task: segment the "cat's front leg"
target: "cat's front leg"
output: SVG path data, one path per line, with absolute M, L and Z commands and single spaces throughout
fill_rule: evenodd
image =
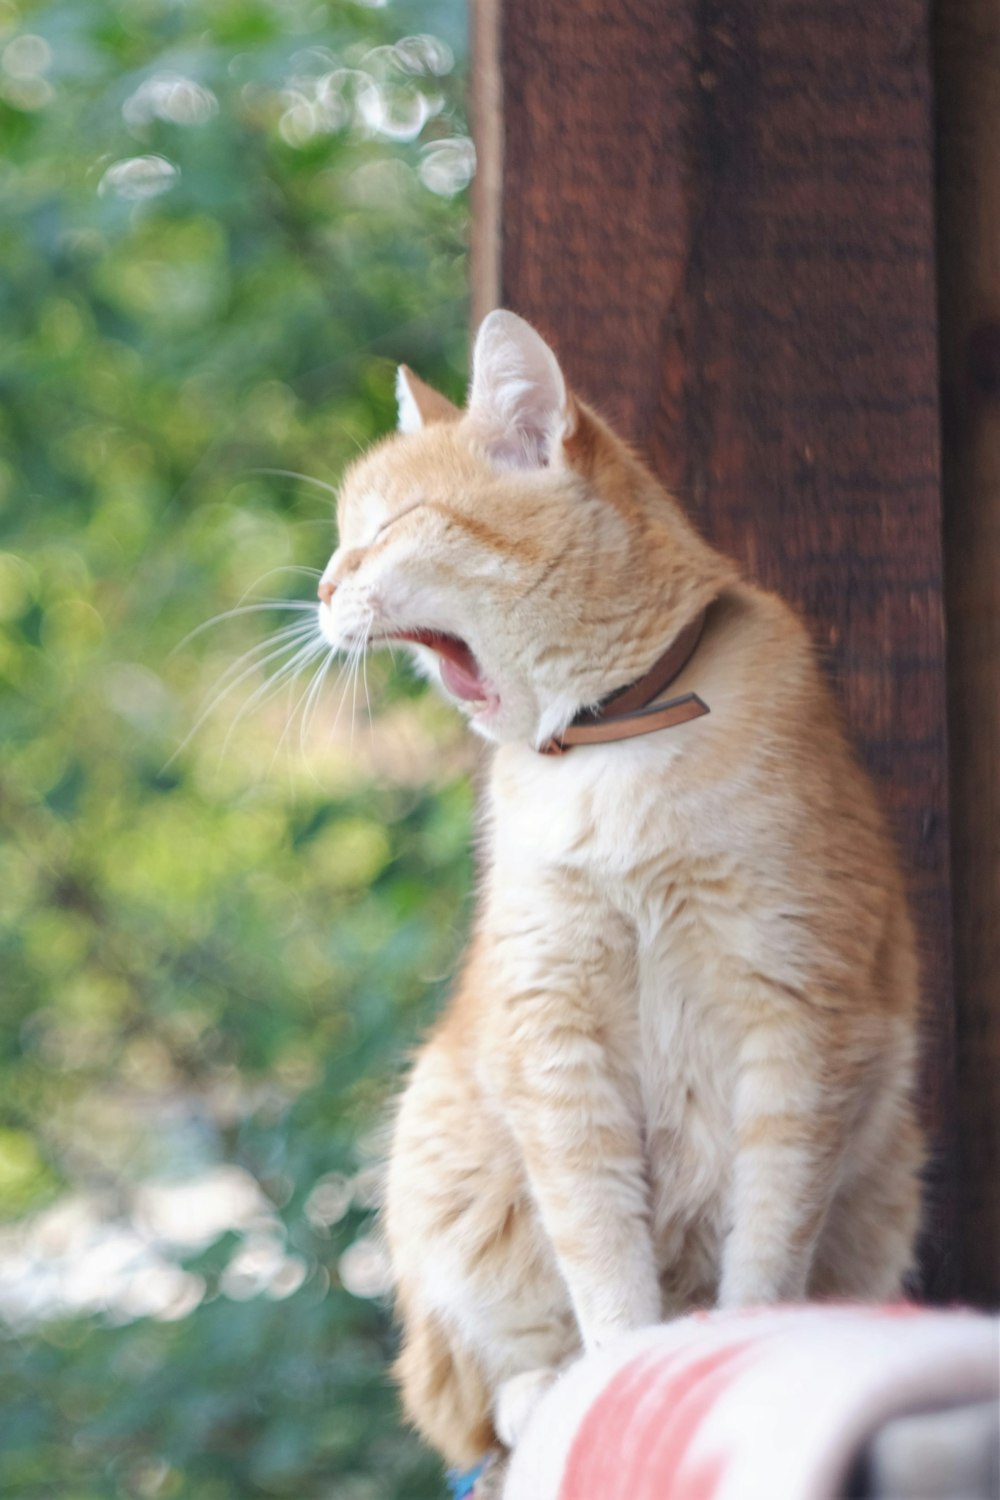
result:
M 729 1307 L 803 1300 L 807 1295 L 816 1248 L 836 1187 L 854 1106 L 854 1090 L 848 1086 L 849 1068 L 836 1055 L 836 1043 L 801 1013 L 789 1015 L 787 996 L 773 1002 L 766 994 L 758 997 L 758 1021 L 742 1042 L 733 1101 L 734 1144 L 729 1232 L 723 1248 L 718 1304 Z
M 616 912 L 568 900 L 565 890 L 534 891 L 506 897 L 491 937 L 493 966 L 499 982 L 484 1060 L 492 1086 L 521 1152 L 530 1188 L 571 1298 L 583 1342 L 586 1348 L 599 1347 L 621 1332 L 660 1320 L 661 1302 L 650 1229 L 649 1195 L 635 1062 L 636 1010 L 632 935 Z

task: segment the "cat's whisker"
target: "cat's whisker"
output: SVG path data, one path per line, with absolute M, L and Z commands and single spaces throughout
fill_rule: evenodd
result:
M 290 677 L 294 677 L 301 664 L 307 660 L 313 649 L 313 641 L 306 641 L 303 645 L 296 641 L 287 642 L 283 650 L 295 649 L 295 654 L 284 662 L 261 683 L 239 709 L 227 733 L 224 749 L 228 742 L 229 737 L 239 722 L 256 706 L 278 691 L 283 683 Z M 263 662 L 255 664 L 255 670 L 275 658 L 267 657 Z
M 364 626 L 360 639 L 355 674 L 355 692 L 360 678 L 365 696 L 368 717 L 369 731 L 371 730 L 371 706 L 367 683 L 367 648 L 374 619 L 374 612 L 369 608 L 365 621 Z M 353 714 L 352 716 L 352 739 L 353 735 Z
M 276 694 L 286 683 L 289 689 L 289 699 L 301 672 L 319 652 L 325 649 L 325 642 L 320 638 L 308 642 L 265 683 L 261 685 L 239 711 L 231 723 L 222 746 L 221 756 L 225 754 L 232 736 L 240 723 L 253 708 L 260 705 Z M 288 722 L 286 717 L 286 724 L 271 760 L 272 767 L 283 742 L 287 729 Z
M 339 722 L 341 713 L 344 707 L 348 691 L 352 684 L 354 671 L 356 667 L 356 661 L 359 644 L 356 640 L 351 646 L 343 666 L 338 682 L 342 680 L 344 684 L 332 727 L 334 730 Z
M 299 471 L 295 471 L 282 468 L 259 467 L 248 471 L 251 474 L 295 479 L 314 486 L 326 492 L 336 499 L 338 495 L 336 487 L 329 483 L 318 478 Z
M 212 714 L 241 683 L 296 646 L 299 640 L 304 638 L 303 624 L 296 624 L 257 644 L 242 655 L 236 663 L 230 665 L 216 684 L 210 699 L 197 715 L 195 722 L 184 738 L 164 764 L 164 771 L 180 756 Z M 270 648 L 262 658 L 256 654 L 263 648 Z M 249 659 L 249 664 L 241 671 L 236 670 Z M 275 640 L 280 640 L 280 644 L 274 645 Z
M 213 692 L 220 695 L 214 701 L 221 702 L 245 665 L 253 669 L 262 667 L 298 642 L 304 643 L 315 634 L 312 626 L 300 621 L 273 633 L 249 648 L 225 669 L 213 686 Z
M 316 675 L 310 677 L 305 690 L 300 694 L 293 707 L 291 703 L 292 695 L 299 674 L 318 654 L 330 651 L 327 643 L 321 637 L 303 661 L 289 681 L 288 708 L 283 729 L 277 743 L 271 763 L 272 768 L 294 722 L 313 687 Z
M 187 634 L 173 649 L 172 656 L 209 629 L 232 618 L 255 613 L 265 613 L 273 611 L 289 611 L 293 613 L 315 612 L 317 606 L 314 601 L 268 599 L 249 604 L 242 604 L 221 613 L 203 622 Z
M 304 739 L 310 708 L 314 700 L 314 695 L 321 680 L 327 657 L 323 657 L 314 668 L 310 663 L 310 674 L 304 691 L 296 702 L 295 708 L 286 725 L 285 733 L 292 729 L 297 717 L 299 728 L 299 745 L 300 755 L 305 753 Z
M 289 564 L 275 566 L 267 570 L 245 589 L 237 603 L 241 604 L 266 580 L 278 574 L 289 573 L 314 579 L 321 577 L 321 570 L 305 565 Z M 307 606 L 313 601 L 287 601 L 297 603 L 302 603 Z
M 367 680 L 367 645 L 374 621 L 373 612 L 369 612 L 369 616 L 366 623 L 364 646 L 361 657 L 362 678 L 367 710 L 370 743 L 374 742 L 372 709 Z
M 336 710 L 330 719 L 326 737 L 326 747 L 330 746 L 338 724 L 346 692 L 345 676 L 347 671 L 348 663 L 347 658 L 341 658 L 340 664 L 336 679 L 333 685 L 334 691 L 340 686 L 341 691 Z
M 354 737 L 356 717 L 357 691 L 358 678 L 361 660 L 364 649 L 364 637 L 361 637 L 355 647 L 353 657 L 350 738 L 350 750 L 353 757 L 354 750 Z
M 319 790 L 324 791 L 324 786 L 312 768 L 307 757 L 305 744 L 322 697 L 322 690 L 331 667 L 337 658 L 334 650 L 330 649 L 325 660 L 321 664 L 314 675 L 313 685 L 300 728 L 300 745 L 305 771 Z
M 334 691 L 343 679 L 347 666 L 347 659 L 335 649 L 331 649 L 327 660 L 323 667 L 323 682 L 325 682 L 330 670 L 336 662 L 340 664 L 333 687 Z M 328 730 L 326 743 L 329 745 L 331 735 L 336 726 L 337 719 L 343 700 L 342 693 L 336 714 Z M 313 709 L 313 718 L 318 708 L 318 697 Z
M 267 579 L 277 574 L 286 573 L 292 573 L 313 578 L 321 576 L 322 570 L 308 565 L 296 564 L 286 564 L 275 566 L 267 570 L 252 583 L 244 593 L 243 598 Z
M 346 657 L 342 662 L 338 675 L 336 686 L 341 686 L 341 692 L 336 711 L 332 720 L 329 733 L 331 737 L 336 730 L 344 704 L 349 684 L 349 674 L 350 658 Z
M 335 653 L 331 649 L 314 676 L 312 689 L 307 700 L 300 725 L 300 750 L 304 756 L 306 752 L 306 741 L 321 698 L 323 686 L 335 657 Z

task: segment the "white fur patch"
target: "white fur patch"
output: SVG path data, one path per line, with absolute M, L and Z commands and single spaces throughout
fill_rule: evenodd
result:
M 397 399 L 397 427 L 400 432 L 410 434 L 422 429 L 425 425 L 404 368 L 400 366 L 397 370 L 395 391 Z

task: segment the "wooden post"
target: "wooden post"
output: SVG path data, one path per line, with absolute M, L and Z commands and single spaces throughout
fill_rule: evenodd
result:
M 1000 1304 L 1000 156 L 1000 13 L 995 0 L 941 0 L 936 20 L 939 145 L 939 234 L 941 282 L 945 524 L 949 654 L 955 956 L 956 960 L 959 1287 L 963 1297 L 990 1305 Z
M 924 1101 L 936 1142 L 924 1263 L 928 1294 L 951 1294 L 952 1036 L 931 123 L 927 11 L 921 0 L 827 0 L 821 5 L 792 0 L 546 0 L 490 0 L 477 14 L 475 89 L 492 88 L 498 112 L 478 141 L 492 203 L 476 224 L 474 309 L 510 305 L 552 337 L 573 380 L 647 456 L 711 538 L 762 581 L 802 605 L 837 681 L 855 740 L 882 788 L 909 871 L 923 954 L 927 1003 Z

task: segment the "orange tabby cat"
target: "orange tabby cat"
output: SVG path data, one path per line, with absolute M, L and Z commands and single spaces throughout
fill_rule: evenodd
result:
M 918 972 L 900 877 L 868 781 L 851 754 L 803 626 L 785 603 L 742 580 L 733 565 L 702 540 L 646 468 L 566 386 L 554 354 L 525 321 L 497 310 L 478 333 L 469 403 L 463 414 L 403 369 L 399 378 L 401 430 L 359 460 L 344 479 L 339 508 L 340 544 L 321 579 L 321 630 L 336 648 L 406 641 L 495 749 L 483 817 L 484 871 L 473 935 L 454 998 L 418 1056 L 397 1113 L 385 1215 L 404 1341 L 398 1367 L 407 1415 L 451 1463 L 469 1465 L 498 1440 L 510 1444 L 537 1388 L 578 1351 L 687 1308 L 820 1297 L 893 1298 L 912 1262 L 922 1147 L 913 1104 Z M 704 610 L 704 633 L 668 694 L 697 694 L 710 711 L 673 727 L 555 755 L 538 752 L 581 714 L 645 674 Z

